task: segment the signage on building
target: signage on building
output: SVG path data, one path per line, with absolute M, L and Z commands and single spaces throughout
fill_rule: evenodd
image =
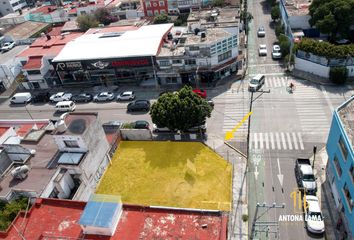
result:
M 77 61 L 75 62 L 61 62 L 57 63 L 55 68 L 57 72 L 58 71 L 65 71 L 82 70 L 83 68 L 83 67 L 81 63 L 82 62 Z
M 145 58 L 143 59 L 136 59 L 118 60 L 112 61 L 112 67 L 125 67 L 142 66 L 146 66 L 150 65 L 150 63 L 149 59 Z

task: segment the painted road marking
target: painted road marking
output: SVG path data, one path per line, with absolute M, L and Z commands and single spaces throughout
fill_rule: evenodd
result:
M 281 131 L 281 136 L 283 147 L 285 150 L 287 149 L 285 139 L 284 133 L 282 132 Z
M 293 132 L 292 134 L 295 148 L 295 150 L 298 150 L 298 145 L 296 137 L 296 134 Z
M 230 131 L 226 132 L 225 136 L 225 140 L 229 140 L 233 138 L 234 136 L 233 137 L 234 132 L 236 132 L 239 127 L 242 126 L 243 123 L 249 118 L 252 113 L 253 112 L 249 112 L 234 128 Z
M 269 144 L 268 137 L 268 133 L 265 133 L 264 137 L 265 136 L 266 145 L 266 149 L 269 149 Z
M 301 150 L 304 150 L 304 147 L 301 135 L 301 133 L 297 133 L 299 139 L 300 147 Z
M 290 136 L 290 133 L 287 132 L 286 134 L 289 145 L 289 150 L 292 150 L 293 149 Z
M 260 149 L 263 149 L 263 135 L 264 134 L 260 133 Z
M 281 148 L 280 143 L 280 139 L 279 134 L 277 131 L 275 135 L 276 136 L 277 148 L 279 151 Z
M 274 151 L 275 148 L 274 140 L 273 136 L 274 138 L 272 131 L 270 134 L 271 143 L 271 147 Z
M 257 133 L 254 133 L 254 141 L 255 145 L 254 148 L 257 149 L 258 149 L 258 142 Z

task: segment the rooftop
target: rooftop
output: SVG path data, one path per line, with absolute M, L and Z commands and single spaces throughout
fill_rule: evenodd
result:
M 353 97 L 345 103 L 338 109 L 338 113 L 343 125 L 349 140 L 352 148 L 353 148 L 354 144 L 354 99 Z
M 221 27 L 221 28 L 238 26 L 240 21 L 239 16 L 240 18 L 240 12 L 239 8 L 215 8 L 211 10 L 194 11 L 190 13 L 187 20 L 188 24 L 193 23 L 198 23 L 202 26 L 209 28 Z
M 100 239 L 113 240 L 144 239 L 146 240 L 159 239 L 226 239 L 227 216 L 219 212 L 208 212 L 181 210 L 162 208 L 155 208 L 127 205 L 123 205 L 123 212 L 118 224 L 116 231 L 112 237 L 106 236 L 93 235 L 85 236 L 79 224 L 80 217 L 87 203 L 82 202 L 52 199 L 38 199 L 26 216 L 23 212 L 13 221 L 14 227 L 10 227 L 7 233 L 0 234 L 0 237 L 4 237 L 10 239 L 19 239 L 18 231 L 20 231 L 25 239 L 65 239 Z
M 123 203 L 153 206 L 167 206 L 183 208 L 208 209 L 229 211 L 231 206 L 231 172 L 232 168 L 230 164 L 203 144 L 194 142 L 181 142 L 127 141 L 122 141 L 119 146 L 112 159 L 112 163 L 105 172 L 96 191 L 99 194 L 120 195 Z
M 77 60 L 102 59 L 125 57 L 154 56 L 156 55 L 160 47 L 161 42 L 165 34 L 172 28 L 173 24 L 161 24 L 157 25 L 153 25 L 143 26 L 136 30 L 132 30 L 121 33 L 121 31 L 106 32 L 106 33 L 101 32 L 89 34 L 86 34 L 68 43 L 60 53 L 54 58 L 54 62 Z
M 67 127 L 67 129 L 64 134 L 75 135 L 80 135 L 84 134 L 86 130 L 93 122 L 97 120 L 97 114 L 95 113 L 83 113 L 75 112 L 77 113 L 73 113 L 67 114 L 64 120 Z
M 35 13 L 48 14 L 56 10 L 57 8 L 56 6 L 52 5 L 45 5 L 47 6 L 42 6 L 33 10 L 32 12 L 31 10 L 31 13 Z
M 309 6 L 310 6 L 312 1 L 306 0 L 284 0 L 286 11 L 287 9 L 287 14 L 290 16 L 302 16 L 309 15 Z
M 219 28 L 215 28 L 213 29 L 208 29 L 204 32 L 206 33 L 204 38 L 202 42 L 201 38 L 200 33 L 197 35 L 193 34 L 187 35 L 185 45 L 205 44 L 211 44 L 226 38 L 232 36 L 231 34 L 224 30 Z
M 8 35 L 12 37 L 15 40 L 19 40 L 26 39 L 31 37 L 35 34 L 49 25 L 48 23 L 35 22 L 31 21 L 27 21 L 25 22 L 20 24 L 15 26 L 15 27 L 8 31 L 4 33 L 4 35 Z

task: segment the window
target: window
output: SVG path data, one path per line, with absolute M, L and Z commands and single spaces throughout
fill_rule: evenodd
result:
M 166 14 L 166 11 L 164 10 L 160 10 L 160 14 Z
M 159 61 L 159 65 L 162 66 L 170 66 L 171 65 L 170 62 L 171 61 L 165 60 L 161 61 Z
M 165 6 L 164 1 L 159 1 L 159 6 Z
M 348 155 L 348 152 L 343 139 L 344 138 L 340 137 L 339 142 L 339 146 L 343 156 L 344 160 L 346 160 Z
M 187 59 L 186 61 L 185 59 L 185 64 L 188 65 L 196 65 L 196 60 L 194 59 Z
M 151 7 L 151 3 L 150 2 L 146 2 L 146 7 Z
M 177 83 L 177 78 L 175 77 L 167 77 L 166 80 L 166 84 L 173 84 Z
M 155 10 L 154 13 L 155 16 L 159 15 L 159 11 L 157 10 Z
M 172 60 L 172 64 L 182 64 L 182 60 L 178 59 L 174 59 L 176 60 Z
M 79 148 L 78 142 L 75 140 L 64 140 L 64 143 L 66 147 L 71 148 Z
M 153 12 L 150 10 L 148 10 L 147 13 L 148 16 L 153 16 Z
M 336 168 L 337 173 L 338 177 L 341 177 L 342 173 L 342 170 L 338 159 L 337 156 L 334 156 L 334 157 L 333 161 Z
M 27 74 L 32 75 L 36 75 L 41 74 L 40 70 L 27 70 Z
M 343 189 L 344 194 L 346 198 L 349 210 L 352 211 L 352 207 L 353 207 L 352 201 L 353 201 L 347 184 L 346 183 Z
M 199 46 L 190 46 L 189 49 L 191 51 L 199 51 Z
M 228 52 L 218 55 L 218 62 L 221 62 L 231 57 L 231 51 L 228 51 Z

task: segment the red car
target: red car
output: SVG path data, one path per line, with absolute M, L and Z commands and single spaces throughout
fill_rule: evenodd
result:
M 201 97 L 203 98 L 207 98 L 207 95 L 205 90 L 201 89 L 194 89 L 193 92 L 197 94 Z

